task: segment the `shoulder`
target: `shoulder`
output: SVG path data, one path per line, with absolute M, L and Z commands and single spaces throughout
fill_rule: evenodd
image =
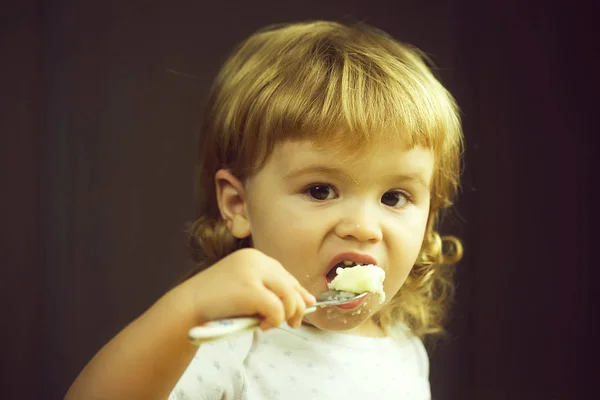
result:
M 401 350 L 406 353 L 410 360 L 416 364 L 420 376 L 427 378 L 429 377 L 429 358 L 425 347 L 421 339 L 415 335 L 404 323 L 399 323 L 391 328 L 391 335 Z

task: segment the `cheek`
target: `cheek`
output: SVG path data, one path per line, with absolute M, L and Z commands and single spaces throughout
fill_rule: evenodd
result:
M 386 291 L 391 292 L 397 291 L 405 281 L 416 261 L 422 246 L 426 222 L 426 218 L 420 218 L 413 224 L 407 224 L 401 229 L 396 230 L 394 234 L 394 239 L 390 245 L 390 260 L 391 264 L 386 277 L 386 282 L 390 282 L 386 286 Z
M 385 281 L 384 282 L 384 289 L 389 299 L 401 288 L 410 272 L 413 266 L 413 263 L 406 263 L 401 267 L 397 267 L 392 269 L 387 272 Z
M 288 268 L 300 260 L 308 260 L 317 253 L 319 240 L 318 230 L 321 225 L 316 221 L 312 221 L 310 217 L 305 214 L 301 215 L 292 207 L 277 204 L 269 209 L 251 210 L 251 226 L 253 243 L 255 248 L 278 260 Z
M 293 213 L 280 205 L 271 203 L 269 207 L 250 209 L 251 225 L 251 233 L 256 243 L 268 244 L 269 242 L 284 243 L 289 241 L 288 239 L 297 231 L 296 224 L 297 219 Z

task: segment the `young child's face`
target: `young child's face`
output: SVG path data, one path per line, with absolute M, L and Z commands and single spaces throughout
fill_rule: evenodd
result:
M 409 149 L 400 142 L 387 142 L 368 150 L 348 151 L 314 146 L 311 141 L 288 141 L 277 146 L 261 170 L 245 182 L 245 204 L 254 247 L 277 260 L 312 293 L 316 295 L 326 290 L 332 267 L 340 259 L 378 265 L 387 272 L 384 287 L 387 301 L 398 292 L 415 262 L 421 247 L 429 212 L 430 198 L 430 184 L 433 172 L 434 158 L 432 151 L 419 147 Z M 353 309 L 327 308 L 306 316 L 306 321 L 319 328 L 327 330 L 352 330 L 359 335 L 367 326 L 366 322 L 381 306 L 376 295 L 371 294 L 361 305 Z

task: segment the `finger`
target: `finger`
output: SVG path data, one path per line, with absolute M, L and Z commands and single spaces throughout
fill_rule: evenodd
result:
M 306 289 L 301 285 L 299 283 L 296 287 L 301 296 L 302 300 L 303 300 L 304 304 L 309 305 L 316 303 L 316 299 L 314 295 L 313 295 Z
M 265 287 L 261 287 L 259 294 L 259 300 L 256 306 L 258 313 L 262 316 L 264 320 L 263 322 L 272 327 L 276 327 L 282 324 L 286 319 L 284 306 L 280 298 L 273 292 Z
M 288 324 L 292 327 L 296 328 L 300 326 L 302 322 L 304 315 L 306 307 L 304 300 L 302 296 L 299 292 L 296 292 L 297 303 L 295 315 L 288 321 Z
M 268 320 L 264 319 L 265 320 L 262 320 L 259 326 L 259 327 L 262 331 L 266 331 L 270 329 L 274 328 L 274 326 L 270 324 Z
M 289 320 L 296 313 L 297 303 L 298 299 L 296 295 L 297 291 L 293 282 L 280 279 L 271 279 L 264 282 L 265 287 L 270 290 L 276 295 L 280 298 L 283 303 L 285 312 L 285 320 Z

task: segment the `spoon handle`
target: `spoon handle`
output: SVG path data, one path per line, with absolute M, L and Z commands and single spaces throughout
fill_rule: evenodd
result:
M 261 319 L 254 317 L 237 317 L 235 318 L 231 318 L 211 321 L 195 327 L 189 330 L 188 337 L 190 342 L 195 345 L 239 334 L 256 329 L 260 325 Z
M 211 321 L 199 326 L 194 327 L 188 331 L 188 335 L 189 341 L 195 345 L 240 334 L 251 331 L 259 327 L 261 320 L 260 318 L 252 317 L 235 317 L 233 318 L 223 319 Z M 320 303 L 316 303 L 311 306 L 307 307 L 304 314 L 309 314 L 315 311 Z

